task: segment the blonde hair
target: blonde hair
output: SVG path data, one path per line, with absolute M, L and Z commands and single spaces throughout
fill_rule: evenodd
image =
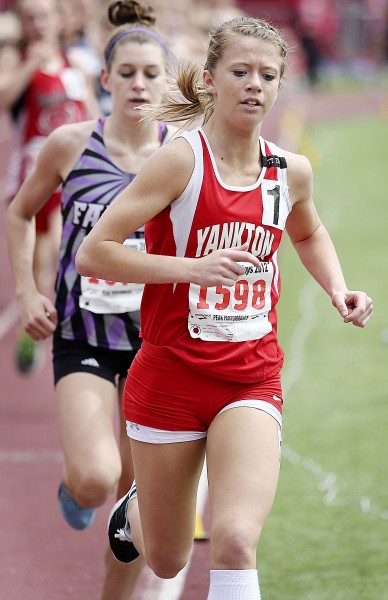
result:
M 176 93 L 165 95 L 161 104 L 144 106 L 140 109 L 146 114 L 148 119 L 159 119 L 166 122 L 173 122 L 186 121 L 190 124 L 203 115 L 203 123 L 207 122 L 213 113 L 214 107 L 213 96 L 206 91 L 201 79 L 199 67 L 190 63 L 184 64 L 180 62 L 177 67 L 175 78 L 177 88 L 176 92 L 182 96 L 184 100 L 176 100 Z M 280 76 L 282 78 L 285 70 L 288 47 L 279 30 L 265 20 L 242 16 L 225 21 L 212 27 L 209 32 L 210 39 L 204 68 L 210 72 L 214 70 L 229 43 L 235 40 L 237 36 L 250 36 L 271 43 L 279 48 L 279 53 L 282 60 Z

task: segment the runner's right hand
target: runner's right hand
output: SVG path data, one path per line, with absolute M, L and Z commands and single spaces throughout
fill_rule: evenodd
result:
M 206 287 L 221 285 L 229 287 L 234 285 L 236 281 L 245 271 L 245 267 L 239 263 L 244 262 L 250 262 L 255 266 L 260 267 L 260 260 L 247 250 L 249 244 L 245 243 L 246 244 L 233 248 L 218 250 L 198 259 L 194 259 L 190 271 L 190 282 Z
M 19 307 L 21 324 L 23 328 L 34 340 L 38 341 L 46 338 L 53 334 L 57 325 L 57 312 L 51 300 L 44 296 L 39 294 L 31 294 L 24 300 L 19 297 Z

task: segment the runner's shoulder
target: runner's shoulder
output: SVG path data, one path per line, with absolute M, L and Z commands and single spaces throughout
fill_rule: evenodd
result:
M 305 155 L 287 151 L 282 151 L 282 154 L 286 160 L 287 164 L 287 180 L 290 198 L 293 205 L 301 201 L 311 201 L 313 192 L 313 170 L 309 159 Z
M 90 137 L 94 129 L 96 121 L 92 120 L 72 124 L 68 124 L 60 126 L 50 133 L 45 142 L 40 153 L 39 162 L 43 166 L 48 163 L 54 164 L 64 180 L 67 176 L 70 170 L 87 145 Z
M 45 144 L 46 151 L 52 151 L 61 152 L 67 156 L 72 155 L 80 155 L 85 148 L 94 129 L 96 124 L 96 120 L 90 120 L 77 123 L 68 124 L 60 126 L 50 133 Z
M 184 188 L 189 180 L 193 171 L 194 165 L 194 155 L 189 145 L 183 137 L 176 137 L 167 143 L 154 152 L 147 161 L 149 167 L 153 169 L 161 181 L 169 183 L 174 182 L 178 188 Z
M 299 153 L 293 152 L 280 148 L 279 149 L 279 155 L 284 157 L 286 161 L 288 170 L 295 170 L 301 172 L 306 172 L 306 173 L 311 171 L 311 164 L 309 159 L 304 155 Z

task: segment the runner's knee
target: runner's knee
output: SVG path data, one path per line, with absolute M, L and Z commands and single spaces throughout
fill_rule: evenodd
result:
M 113 491 L 121 474 L 121 470 L 115 469 L 110 470 L 105 468 L 96 468 L 90 467 L 86 471 L 80 472 L 79 470 L 69 473 L 69 483 L 73 496 L 81 506 L 88 508 L 94 508 L 102 505 Z
M 211 543 L 211 557 L 213 568 L 229 570 L 234 570 L 250 568 L 256 564 L 256 552 L 260 531 L 257 526 L 252 527 L 249 523 L 236 519 L 235 523 L 228 522 L 224 526 L 221 524 L 217 525 L 212 529 L 210 537 Z
M 179 554 L 179 552 L 174 549 L 169 552 L 164 549 L 163 551 L 159 548 L 156 545 L 154 550 L 149 550 L 146 554 L 146 561 L 149 566 L 157 577 L 164 579 L 170 579 L 175 577 L 186 565 L 190 555 L 190 551 L 184 554 Z

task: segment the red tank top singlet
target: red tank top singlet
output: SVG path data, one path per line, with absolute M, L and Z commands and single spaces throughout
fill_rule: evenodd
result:
M 258 179 L 253 185 L 241 187 L 228 185 L 222 181 L 210 146 L 202 128 L 183 134 L 192 149 L 195 157 L 195 166 L 189 182 L 182 195 L 147 224 L 145 232 L 147 251 L 152 254 L 199 258 L 219 249 L 235 247 L 248 241 L 250 252 L 259 258 L 262 267 L 258 268 L 249 263 L 243 263 L 245 272 L 232 287 L 217 286 L 204 288 L 194 284 L 147 284 L 144 291 L 141 318 L 143 338 L 153 345 L 166 347 L 176 357 L 195 369 L 226 380 L 246 382 L 262 381 L 280 371 L 283 361 L 283 353 L 278 344 L 276 306 L 280 293 L 280 280 L 277 253 L 291 205 L 288 191 L 286 162 L 275 145 L 260 138 L 262 169 Z

